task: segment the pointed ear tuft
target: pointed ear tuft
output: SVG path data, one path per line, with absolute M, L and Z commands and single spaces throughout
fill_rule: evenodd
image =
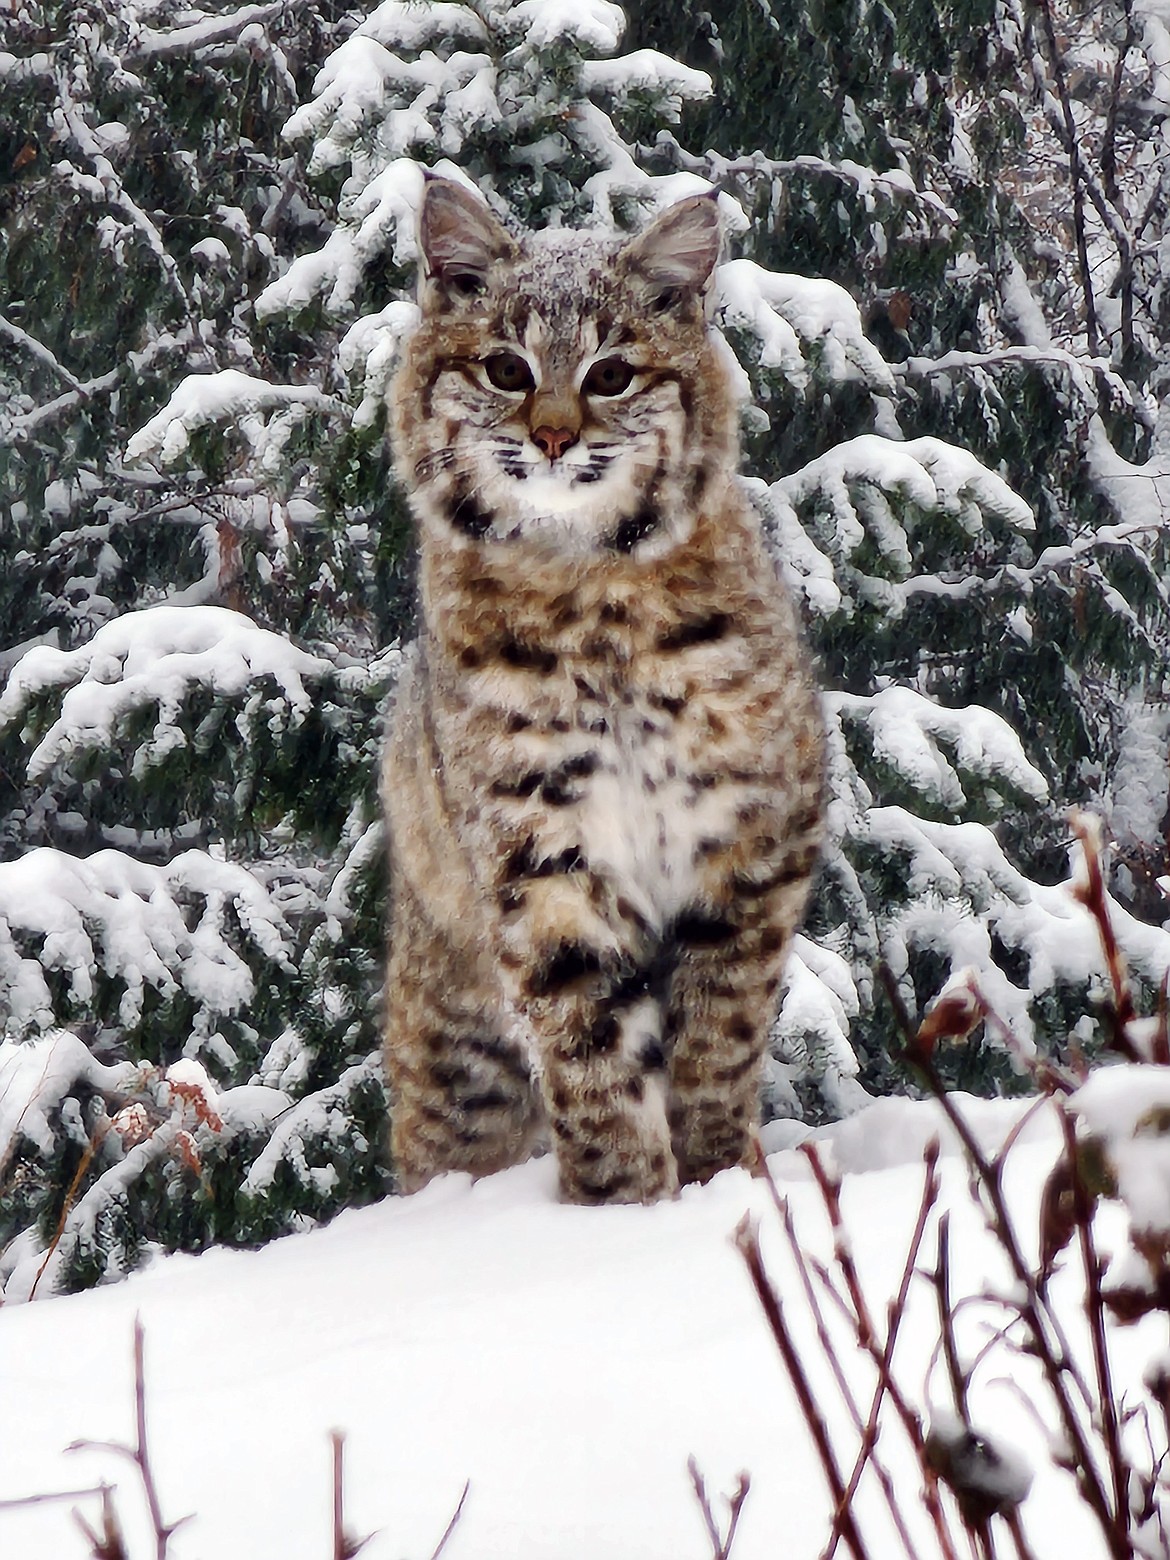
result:
M 482 199 L 456 181 L 430 174 L 424 185 L 418 220 L 419 244 L 423 261 L 423 295 L 436 290 L 440 300 L 448 302 L 473 298 L 485 289 L 489 269 L 497 261 L 515 253 L 515 243 Z
M 721 226 L 715 193 L 690 197 L 668 207 L 625 247 L 622 253 L 625 267 L 641 276 L 657 290 L 663 309 L 669 308 L 682 296 L 703 291 L 718 260 L 721 237 Z

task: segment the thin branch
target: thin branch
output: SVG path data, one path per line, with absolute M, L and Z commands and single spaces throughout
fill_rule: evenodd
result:
M 1039 366 L 1061 368 L 1066 370 L 1094 408 L 1098 403 L 1088 375 L 1101 374 L 1112 380 L 1119 379 L 1108 358 L 1093 353 L 1085 356 L 1054 346 L 1037 346 L 1024 344 L 979 351 L 953 349 L 936 358 L 916 356 L 889 365 L 892 373 L 903 378 L 919 378 L 978 369 L 992 369 Z
M 956 1108 L 929 1055 L 915 1044 L 914 1032 L 907 1024 L 908 1042 L 907 1058 L 926 1083 L 961 1142 L 981 1191 L 990 1205 L 992 1227 L 1020 1288 L 1019 1313 L 1029 1332 L 1031 1345 L 1043 1368 L 1072 1456 L 1072 1465 L 1082 1496 L 1096 1518 L 1113 1560 L 1131 1560 L 1128 1544 L 1119 1539 L 1115 1512 L 1083 1424 L 1070 1395 L 1066 1378 L 1075 1375 L 1071 1354 L 1058 1319 L 1038 1289 L 1033 1272 L 1026 1261 L 1005 1199 L 1000 1168 L 987 1158 L 962 1113 Z M 879 975 L 892 997 L 900 1020 L 909 1019 L 889 969 L 883 967 Z
M 436 1547 L 432 1553 L 430 1560 L 438 1560 L 446 1546 L 461 1517 L 470 1487 L 470 1480 L 466 1480 L 455 1509 Z
M 38 1287 L 54 1254 L 59 1246 L 77 1197 L 81 1183 L 97 1151 L 109 1130 L 111 1123 L 109 1117 L 103 1117 L 97 1124 L 87 1143 L 74 1174 L 66 1191 L 56 1227 L 29 1291 L 29 1300 L 35 1299 Z
M 164 1524 L 148 1448 L 145 1393 L 144 1348 L 144 1331 L 141 1318 L 136 1316 L 134 1327 L 135 1414 L 136 1436 L 134 1459 L 139 1469 L 151 1519 L 155 1530 L 157 1560 L 165 1560 L 169 1537 L 178 1524 Z
M 0 1499 L 0 1511 L 12 1510 L 29 1507 L 100 1496 L 111 1487 L 104 1483 L 61 1491 L 55 1491 L 21 1497 Z
M 1114 1049 L 1129 1061 L 1146 1061 L 1146 1057 L 1134 1044 L 1129 1031 L 1136 1014 L 1125 958 L 1112 923 L 1101 860 L 1102 852 L 1100 819 L 1075 808 L 1070 815 L 1070 825 L 1082 848 L 1082 860 L 1085 876 L 1073 889 L 1074 897 L 1089 910 L 1096 923 L 1106 962 L 1112 990 L 1110 1013 L 1113 1031 L 1111 1041 Z
M 126 52 L 125 59 L 129 62 L 164 59 L 183 54 L 193 54 L 206 47 L 236 40 L 245 27 L 264 23 L 308 9 L 314 0 L 271 0 L 266 4 L 250 4 L 226 16 L 210 16 L 188 26 L 160 32 L 152 29 L 142 29 L 134 45 Z
M 743 1257 L 771 1332 L 783 1359 L 817 1451 L 836 1508 L 842 1508 L 845 1485 L 826 1425 L 783 1312 L 780 1300 L 765 1270 L 757 1229 L 746 1214 L 735 1231 L 735 1242 Z M 871 1560 L 852 1510 L 844 1508 L 841 1537 L 857 1560 Z
M 16 441 L 28 438 L 60 416 L 82 405 L 95 396 L 114 389 L 122 378 L 120 369 L 83 383 L 79 383 L 76 390 L 65 393 L 27 413 L 12 419 L 6 435 Z
M 117 1511 L 113 1504 L 110 1488 L 104 1485 L 101 1490 L 102 1509 L 100 1533 L 93 1529 L 79 1510 L 75 1509 L 73 1513 L 74 1520 L 85 1536 L 91 1547 L 91 1560 L 129 1560 L 129 1553 Z
M 330 1432 L 332 1457 L 333 1556 L 333 1560 L 353 1560 L 375 1535 L 371 1534 L 359 1539 L 346 1529 L 344 1512 L 343 1466 L 345 1436 L 342 1432 L 335 1430 Z
M 940 1217 L 938 1232 L 938 1256 L 934 1272 L 930 1275 L 936 1295 L 942 1349 L 956 1412 L 965 1423 L 969 1423 L 968 1400 L 968 1378 L 961 1366 L 954 1329 L 954 1313 L 950 1290 L 950 1242 L 949 1213 Z
M 1113 1480 L 1114 1516 L 1119 1542 L 1126 1542 L 1129 1471 L 1122 1450 L 1106 1333 L 1102 1280 L 1105 1265 L 1096 1248 L 1092 1230 L 1093 1206 L 1081 1173 L 1074 1122 L 1063 1110 L 1061 1115 L 1073 1202 L 1074 1220 L 1079 1240 L 1086 1287 L 1086 1309 L 1094 1360 L 1102 1439 Z
M 729 1560 L 739 1520 L 751 1483 L 750 1476 L 745 1472 L 739 1473 L 736 1492 L 727 1499 L 729 1510 L 729 1521 L 726 1535 L 721 1535 L 708 1496 L 704 1478 L 693 1455 L 688 1458 L 687 1467 L 712 1548 L 712 1560 Z
M 937 1169 L 939 1146 L 937 1139 L 932 1139 L 926 1149 L 924 1186 L 915 1227 L 909 1245 L 897 1294 L 888 1307 L 886 1336 L 876 1382 L 857 1455 L 845 1493 L 846 1502 L 851 1504 L 867 1462 L 871 1461 L 878 1434 L 881 1404 L 887 1393 L 899 1327 L 906 1310 L 907 1297 L 931 1210 L 936 1204 L 939 1188 Z M 837 1509 L 822 1560 L 832 1560 L 841 1532 L 841 1508 Z M 908 1560 L 912 1560 L 915 1553 L 908 1531 L 900 1528 L 900 1535 Z M 901 1512 L 891 1487 L 888 1498 L 892 1512 L 900 1522 Z
M 1115 205 L 1119 204 L 1120 194 L 1117 183 L 1116 138 L 1126 60 L 1138 37 L 1132 15 L 1132 0 L 1125 0 L 1124 11 L 1126 25 L 1124 35 L 1118 44 L 1101 147 L 1098 160 L 1101 167 L 1105 194 Z
M 917 188 L 903 178 L 893 178 L 873 169 L 846 162 L 836 162 L 809 153 L 789 159 L 771 159 L 760 152 L 729 158 L 712 150 L 699 154 L 688 152 L 669 131 L 661 131 L 653 145 L 639 145 L 634 151 L 641 157 L 668 154 L 677 167 L 703 175 L 716 185 L 735 179 L 762 178 L 792 180 L 797 178 L 822 177 L 847 185 L 866 194 L 877 189 L 892 202 L 903 205 L 914 205 L 946 230 L 958 222 L 958 214 L 933 191 Z
M 167 1524 L 163 1518 L 149 1448 L 145 1397 L 144 1330 L 140 1317 L 135 1317 L 133 1349 L 135 1384 L 135 1443 L 131 1447 L 121 1443 L 85 1440 L 72 1443 L 66 1450 L 72 1451 L 104 1449 L 124 1457 L 135 1465 L 142 1485 L 155 1536 L 155 1560 L 166 1560 L 170 1538 L 177 1529 L 191 1519 L 189 1515 Z
M 1087 343 L 1091 354 L 1097 355 L 1099 341 L 1099 329 L 1096 304 L 1088 256 L 1084 201 L 1087 178 L 1081 154 L 1077 129 L 1072 111 L 1062 56 L 1057 43 L 1049 0 L 1039 0 L 1039 9 L 1043 19 L 1051 69 L 1061 113 L 1064 146 L 1068 161 L 1072 188 L 1074 232 L 1084 299 Z

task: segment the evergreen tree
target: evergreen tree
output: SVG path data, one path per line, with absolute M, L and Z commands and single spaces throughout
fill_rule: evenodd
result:
M 384 450 L 382 401 L 400 337 L 412 322 L 413 217 L 425 165 L 469 180 L 520 221 L 635 225 L 652 208 L 715 181 L 737 254 L 718 274 L 714 316 L 744 366 L 746 471 L 807 614 L 829 692 L 833 837 L 815 915 L 794 959 L 769 1089 L 773 1112 L 839 1113 L 891 1081 L 891 1029 L 874 988 L 883 959 L 917 1007 L 969 965 L 1022 1044 L 1062 1044 L 1093 966 L 1093 935 L 1060 889 L 1064 801 L 1109 800 L 1118 712 L 1163 645 L 1161 562 L 1111 503 L 1110 462 L 1139 451 L 1143 381 L 1083 355 L 1083 316 L 1036 340 L 1049 303 L 1045 228 L 1011 193 L 1026 152 L 1030 33 L 1004 9 L 737 3 L 719 25 L 696 6 L 635 6 L 631 26 L 607 0 L 492 0 L 475 6 L 386 0 L 364 19 L 294 3 L 227 11 L 115 6 L 23 5 L 10 25 L 0 75 L 23 130 L 9 134 L 0 366 L 6 634 L 0 884 L 0 1239 L 9 1296 L 103 1278 L 136 1263 L 146 1249 L 256 1240 L 384 1189 L 377 1009 L 384 877 L 375 790 L 380 717 L 410 624 L 409 530 Z M 1163 934 L 1123 919 L 1132 958 L 1152 977 L 1170 962 Z M 976 1044 L 954 1063 L 962 1080 L 993 1087 L 1004 1071 L 992 1048 Z

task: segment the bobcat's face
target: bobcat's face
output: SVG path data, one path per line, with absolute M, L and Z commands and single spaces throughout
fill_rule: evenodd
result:
M 438 179 L 427 185 L 420 225 L 426 271 L 421 291 L 423 319 L 395 388 L 396 455 L 424 521 L 478 542 L 512 542 L 522 538 L 568 551 L 628 550 L 678 535 L 693 512 L 697 476 L 710 452 L 701 406 L 726 404 L 726 396 L 705 395 L 704 381 L 721 373 L 704 321 L 702 292 L 717 251 L 718 233 L 714 204 L 704 196 L 674 208 L 643 234 L 628 242 L 559 229 L 514 241 L 480 203 L 457 186 Z M 656 233 L 687 207 L 681 235 Z

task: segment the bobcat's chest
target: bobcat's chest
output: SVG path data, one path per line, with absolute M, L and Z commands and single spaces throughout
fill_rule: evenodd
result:
M 734 805 L 729 793 L 697 768 L 680 719 L 655 708 L 646 695 L 636 693 L 610 710 L 605 733 L 595 738 L 597 766 L 582 789 L 577 816 L 583 854 L 595 871 L 604 874 L 650 924 L 660 928 L 692 904 L 698 884 L 697 866 L 704 850 L 727 841 L 735 827 Z
M 537 573 L 514 580 L 510 591 L 487 589 L 481 574 L 466 582 L 462 611 L 438 623 L 446 694 L 439 746 L 452 773 L 452 795 L 472 799 L 464 837 L 473 874 L 508 906 L 548 899 L 559 879 L 566 890 L 586 887 L 612 906 L 623 900 L 646 926 L 661 930 L 707 897 L 717 859 L 743 835 L 745 810 L 761 792 L 761 725 L 759 637 L 741 624 L 742 582 L 725 578 L 711 559 L 682 559 L 665 577 L 621 563 L 551 584 Z
M 744 722 L 736 717 L 735 696 L 720 688 L 719 671 L 738 660 L 735 646 L 722 661 L 714 645 L 691 648 L 685 666 L 649 657 L 592 654 L 582 658 L 561 654 L 543 677 L 526 667 L 494 679 L 486 666 L 479 690 L 490 695 L 497 738 L 488 827 L 508 860 L 521 860 L 525 872 L 539 876 L 578 870 L 603 888 L 609 902 L 624 901 L 648 927 L 661 931 L 696 903 L 706 860 L 726 848 L 742 829 L 740 810 L 744 800 Z M 522 691 L 527 697 L 523 712 L 517 701 Z

